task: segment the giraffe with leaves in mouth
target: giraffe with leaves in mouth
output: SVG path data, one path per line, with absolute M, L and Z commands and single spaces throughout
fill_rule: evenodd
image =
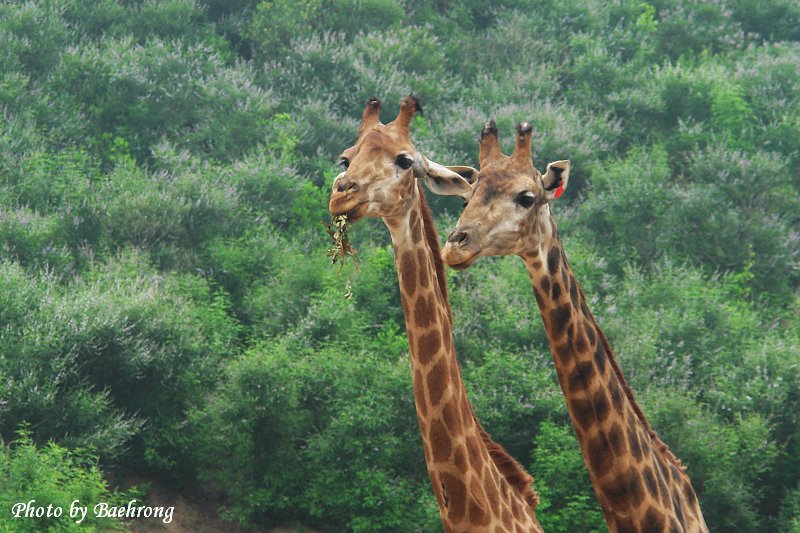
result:
M 446 195 L 463 194 L 469 190 L 469 184 L 461 174 L 470 176 L 476 171 L 469 167 L 446 167 L 429 160 L 411 144 L 409 126 L 415 113 L 421 109 L 414 97 L 406 97 L 394 121 L 384 125 L 379 119 L 380 102 L 372 97 L 367 103 L 356 143 L 342 153 L 340 160 L 343 170 L 334 181 L 329 207 L 333 216 L 346 214 L 351 223 L 365 216 L 382 218 L 391 235 L 411 358 L 414 397 L 427 468 L 445 530 L 455 532 L 542 532 L 534 513 L 538 499 L 531 485 L 532 479 L 512 457 L 484 431 L 475 417 L 462 380 L 453 345 L 451 314 L 448 299 L 444 266 L 440 254 L 438 238 L 422 187 L 423 181 L 433 193 Z

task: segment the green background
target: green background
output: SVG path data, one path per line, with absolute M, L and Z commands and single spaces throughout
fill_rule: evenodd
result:
M 795 0 L 554 1 L 345 0 L 199 1 L 54 0 L 0 3 L 0 511 L 0 531 L 90 531 L 114 526 L 96 521 L 78 526 L 67 520 L 13 521 L 5 510 L 18 501 L 63 502 L 126 498 L 115 488 L 131 477 L 169 487 L 243 527 L 305 526 L 318 531 L 438 531 L 441 527 L 427 476 L 413 405 L 407 346 L 388 232 L 380 221 L 364 220 L 351 230 L 362 271 L 337 273 L 325 255 L 328 192 L 339 152 L 353 143 L 364 102 L 373 94 L 384 100 L 384 121 L 392 120 L 401 97 L 414 91 L 427 112 L 412 123 L 413 142 L 430 158 L 444 164 L 477 164 L 477 136 L 485 120 L 496 117 L 505 151 L 510 150 L 516 122 L 531 122 L 535 165 L 571 159 L 570 187 L 553 209 L 571 264 L 644 410 L 660 435 L 686 464 L 712 532 L 799 532 L 800 526 L 800 7 Z M 537 513 L 547 532 L 600 532 L 606 529 L 572 432 L 526 272 L 517 258 L 483 260 L 465 273 L 448 272 L 456 345 L 470 396 L 484 427 L 532 472 L 542 501 Z M 454 226 L 461 202 L 429 196 L 442 236 Z M 342 298 L 351 274 L 353 299 Z

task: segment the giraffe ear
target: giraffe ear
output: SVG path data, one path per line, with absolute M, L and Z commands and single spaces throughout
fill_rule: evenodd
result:
M 479 172 L 478 170 L 472 167 L 468 166 L 457 165 L 455 166 L 446 166 L 447 169 L 456 173 L 466 180 L 471 184 L 474 184 L 477 179 Z
M 548 164 L 546 172 L 542 178 L 545 191 L 545 195 L 548 201 L 559 198 L 563 193 L 567 186 L 570 169 L 570 162 L 567 160 L 561 160 Z
M 446 167 L 430 160 L 419 154 L 415 170 L 415 177 L 423 179 L 429 190 L 435 194 L 442 195 L 463 195 L 471 190 L 471 185 L 462 175 L 466 175 L 470 176 L 477 175 L 478 171 L 470 167 L 460 166 L 450 167 Z

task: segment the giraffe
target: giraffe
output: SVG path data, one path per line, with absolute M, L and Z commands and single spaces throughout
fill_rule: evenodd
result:
M 345 214 L 351 223 L 365 216 L 382 218 L 391 235 L 410 352 L 414 398 L 427 468 L 446 532 L 542 532 L 534 513 L 538 498 L 531 485 L 532 479 L 500 445 L 492 441 L 475 418 L 462 381 L 452 341 L 451 314 L 438 239 L 420 182 L 425 181 L 429 189 L 438 194 L 460 194 L 469 190 L 469 183 L 455 171 L 468 175 L 477 171 L 469 167 L 445 167 L 428 159 L 414 148 L 410 140 L 409 124 L 420 106 L 416 98 L 408 96 L 402 102 L 395 121 L 383 125 L 379 118 L 381 102 L 373 97 L 367 101 L 356 143 L 341 154 L 340 163 L 343 169 L 334 181 L 329 207 L 333 215 Z
M 568 183 L 570 163 L 565 160 L 549 163 L 544 176 L 533 166 L 531 154 L 531 125 L 524 123 L 518 125 L 515 146 L 511 157 L 500 152 L 496 125 L 492 119 L 482 130 L 479 147 L 479 173 L 464 198 L 467 202 L 454 231 L 449 235 L 443 251 L 443 260 L 456 270 L 466 269 L 481 256 L 519 254 L 526 266 L 548 338 L 558 378 L 589 474 L 611 532 L 708 532 L 695 492 L 682 465 L 651 427 L 634 399 L 604 335 L 588 308 L 586 299 L 571 270 L 559 238 L 548 202 L 560 196 Z

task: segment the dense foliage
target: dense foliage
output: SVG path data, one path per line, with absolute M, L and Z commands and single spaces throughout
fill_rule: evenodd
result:
M 123 529 L 123 525 L 113 518 L 100 514 L 90 520 L 80 518 L 72 519 L 65 518 L 72 504 L 88 506 L 100 501 L 115 506 L 125 505 L 125 499 L 136 499 L 141 496 L 133 491 L 111 493 L 94 457 L 84 451 L 71 451 L 51 442 L 40 449 L 33 443 L 27 430 L 22 429 L 12 446 L 0 448 L 0 505 L 6 514 L 22 500 L 35 502 L 43 507 L 51 506 L 49 516 L 47 512 L 26 519 L 24 510 L 17 510 L 21 517 L 10 521 L 6 515 L 0 523 L 1 531 L 33 533 L 50 532 L 83 532 L 96 530 L 111 531 Z M 57 508 L 64 510 L 62 516 L 54 516 Z
M 354 138 L 363 103 L 371 94 L 383 98 L 388 121 L 402 96 L 415 91 L 427 111 L 412 124 L 413 140 L 432 160 L 475 165 L 478 131 L 494 115 L 508 145 L 515 122 L 531 121 L 536 165 L 568 157 L 573 169 L 569 189 L 554 211 L 573 268 L 643 408 L 661 436 L 689 468 L 711 531 L 800 531 L 800 7 L 795 0 L 436 1 L 428 0 L 206 0 L 52 0 L 0 3 L 0 493 L 0 530 L 17 528 L 5 510 L 13 499 L 112 498 L 100 476 L 135 474 L 202 488 L 225 519 L 252 526 L 305 525 L 323 531 L 436 531 L 441 528 L 426 471 L 413 406 L 406 342 L 388 231 L 377 221 L 362 221 L 351 230 L 362 271 L 353 274 L 353 299 L 343 300 L 345 278 L 327 263 L 324 221 L 334 159 Z M 517 258 L 483 260 L 467 272 L 449 274 L 457 349 L 475 408 L 485 427 L 533 472 L 542 500 L 539 517 L 548 532 L 603 531 L 605 527 L 574 438 L 526 273 Z M 441 232 L 452 226 L 460 205 L 450 199 L 430 198 Z

